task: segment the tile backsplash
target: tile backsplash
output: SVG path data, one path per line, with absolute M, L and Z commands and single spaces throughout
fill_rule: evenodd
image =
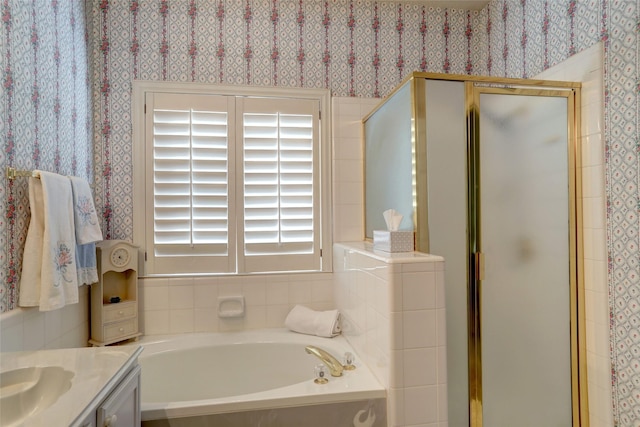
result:
M 143 332 L 147 335 L 195 332 L 219 332 L 267 328 L 283 327 L 286 316 L 296 304 L 302 304 L 315 310 L 327 310 L 333 308 L 332 273 L 271 275 L 180 278 L 140 278 L 141 307 Z M 245 305 L 245 316 L 238 318 L 218 318 L 218 297 L 235 296 L 244 295 Z
M 8 312 L 2 313 L 0 325 L 0 352 L 15 351 L 26 351 L 78 347 L 88 346 L 89 330 L 89 286 L 81 286 L 79 290 L 79 303 L 66 306 L 57 310 L 45 312 L 40 312 L 37 307 L 27 308 L 16 308 Z

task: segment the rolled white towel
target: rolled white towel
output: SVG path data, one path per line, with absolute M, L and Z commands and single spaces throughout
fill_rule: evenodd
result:
M 340 314 L 338 310 L 316 311 L 301 305 L 296 305 L 289 313 L 285 321 L 285 326 L 292 331 L 300 333 L 325 337 L 333 337 L 339 335 L 341 331 L 340 320 Z

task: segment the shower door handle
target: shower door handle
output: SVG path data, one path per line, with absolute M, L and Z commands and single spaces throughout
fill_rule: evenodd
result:
M 485 264 L 484 253 L 480 252 L 476 252 L 475 254 L 474 252 L 474 267 L 476 280 L 484 280 L 485 274 Z

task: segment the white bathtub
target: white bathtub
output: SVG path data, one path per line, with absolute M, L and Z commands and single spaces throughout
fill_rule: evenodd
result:
M 340 360 L 346 351 L 354 352 L 343 337 L 326 338 L 297 334 L 284 329 L 267 329 L 232 333 L 211 333 L 145 337 L 136 342 L 145 348 L 138 361 L 142 368 L 141 391 L 142 421 L 206 416 L 206 415 L 354 401 L 371 401 L 385 398 L 386 392 L 366 366 L 356 359 L 354 371 L 344 371 L 343 377 L 331 377 L 328 372 L 329 384 L 318 385 L 314 383 L 314 367 L 321 362 L 318 358 L 305 352 L 305 345 L 315 345 L 331 353 Z

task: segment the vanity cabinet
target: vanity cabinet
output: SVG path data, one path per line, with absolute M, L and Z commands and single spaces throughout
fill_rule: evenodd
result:
M 90 411 L 83 421 L 78 424 L 78 427 L 130 427 L 141 426 L 140 380 L 140 375 L 141 369 L 139 365 L 135 365 L 129 372 L 106 396 L 96 407 L 90 409 Z
M 140 374 L 141 368 L 137 365 L 98 408 L 96 412 L 97 426 L 102 427 L 133 426 L 141 426 L 140 385 Z
M 91 286 L 91 338 L 89 342 L 95 346 L 102 346 L 140 336 L 138 320 L 138 248 L 130 243 L 120 240 L 109 240 L 96 243 L 98 277 L 99 281 Z

